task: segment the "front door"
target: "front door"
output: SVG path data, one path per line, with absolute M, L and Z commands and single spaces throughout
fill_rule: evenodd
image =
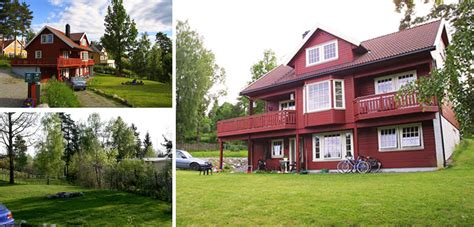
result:
M 290 164 L 293 164 L 293 162 L 296 162 L 296 139 L 294 138 L 290 138 L 289 141 L 289 158 Z

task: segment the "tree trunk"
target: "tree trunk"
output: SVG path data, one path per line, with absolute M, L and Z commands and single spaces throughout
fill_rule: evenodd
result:
M 14 162 L 13 143 L 13 131 L 12 126 L 13 122 L 12 121 L 12 117 L 13 113 L 8 113 L 8 122 L 9 126 L 8 130 L 8 143 L 9 143 L 7 147 L 8 149 L 8 153 L 10 164 L 9 168 L 10 170 L 10 177 L 9 182 L 10 184 L 14 184 Z

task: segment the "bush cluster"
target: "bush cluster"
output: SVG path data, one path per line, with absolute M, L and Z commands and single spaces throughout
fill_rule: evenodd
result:
M 51 107 L 79 107 L 80 105 L 77 97 L 74 92 L 66 83 L 58 81 L 53 78 L 48 81 L 42 90 L 42 98 L 41 102 L 46 103 Z
M 111 75 L 115 74 L 115 68 L 108 66 L 98 65 L 94 65 L 94 72 L 96 72 L 106 74 L 111 74 Z

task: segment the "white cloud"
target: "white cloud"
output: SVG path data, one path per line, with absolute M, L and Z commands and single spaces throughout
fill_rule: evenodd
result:
M 32 25 L 33 29 L 37 31 L 47 24 L 64 31 L 65 24 L 70 24 L 71 28 L 71 32 L 86 32 L 90 40 L 97 40 L 103 35 L 105 27 L 104 24 L 104 19 L 107 12 L 107 7 L 110 1 L 108 0 L 49 0 L 52 5 L 63 7 L 61 10 L 56 10 L 48 15 L 48 21 L 38 24 Z M 155 32 L 171 30 L 171 0 L 124 0 L 124 6 L 127 12 L 136 23 L 139 32 Z

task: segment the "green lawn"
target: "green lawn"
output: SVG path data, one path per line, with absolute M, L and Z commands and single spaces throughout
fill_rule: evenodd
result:
M 125 99 L 135 107 L 172 107 L 172 89 L 171 84 L 166 84 L 154 81 L 144 80 L 145 85 L 122 85 L 122 82 L 133 81 L 129 78 L 119 77 L 97 73 L 95 75 L 88 85 L 89 87 L 99 89 L 110 95 L 115 94 L 120 97 Z
M 409 224 L 444 225 L 454 224 L 470 226 L 474 225 L 474 139 L 469 139 L 469 144 L 465 144 L 456 152 L 454 167 L 434 172 L 411 173 L 349 174 L 318 174 L 306 175 L 284 174 L 237 174 L 223 173 L 210 176 L 200 176 L 197 172 L 185 171 L 177 171 L 177 226 L 193 225 L 195 226 L 208 225 L 224 226 L 229 224 L 236 225 L 263 225 L 294 226 L 317 225 L 379 225 L 384 224 L 405 225 Z
M 187 151 L 194 157 L 219 157 L 220 155 L 220 151 Z M 247 150 L 234 151 L 224 150 L 224 157 L 227 158 L 235 157 L 240 158 L 246 158 L 248 157 L 248 153 Z
M 171 226 L 171 209 L 169 204 L 152 198 L 140 196 L 128 193 L 104 190 L 97 190 L 85 189 L 80 187 L 61 185 L 33 185 L 21 184 L 10 186 L 0 180 L 0 202 L 6 205 L 13 213 L 15 220 L 25 220 L 29 224 L 35 224 L 39 225 L 45 223 L 63 225 L 75 225 L 112 226 L 135 225 L 162 226 Z M 50 200 L 45 198 L 46 195 L 63 191 L 74 192 L 80 191 L 84 193 L 84 197 Z

